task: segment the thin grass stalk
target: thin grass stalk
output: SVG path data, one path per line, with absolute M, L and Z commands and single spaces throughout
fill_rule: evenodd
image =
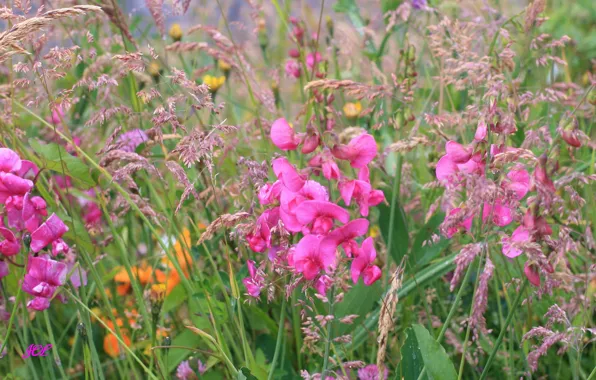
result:
M 284 295 L 282 302 L 279 321 L 278 328 L 278 332 L 276 341 L 276 345 L 273 359 L 271 363 L 270 371 L 268 376 L 268 380 L 272 380 L 275 369 L 279 356 L 283 338 L 284 327 L 286 308 L 286 303 L 287 301 Z

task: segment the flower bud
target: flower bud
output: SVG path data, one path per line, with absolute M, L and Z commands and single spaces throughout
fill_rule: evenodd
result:
M 329 34 L 332 38 L 334 35 L 334 24 L 333 19 L 329 16 L 327 16 L 326 19 L 326 24 L 328 31 Z
M 27 233 L 26 232 L 23 236 L 22 240 L 28 252 L 29 248 L 30 250 L 30 246 L 32 239 L 31 234 Z
M 170 38 L 176 42 L 180 41 L 182 39 L 183 33 L 181 26 L 177 23 L 174 23 L 169 30 L 169 34 Z

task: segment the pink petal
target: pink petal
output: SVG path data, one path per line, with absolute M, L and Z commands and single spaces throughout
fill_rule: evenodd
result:
M 502 253 L 506 256 L 510 258 L 514 258 L 522 254 L 524 252 L 518 248 L 512 247 L 511 243 L 516 242 L 522 242 L 530 240 L 530 232 L 524 226 L 519 226 L 512 234 L 511 238 L 506 237 L 502 239 Z
M 308 154 L 313 152 L 320 144 L 320 139 L 318 134 L 314 133 L 315 134 L 308 134 L 304 140 L 303 145 L 301 151 L 304 154 Z
M 512 182 L 505 183 L 505 188 L 516 193 L 516 199 L 520 200 L 526 195 L 530 188 L 530 174 L 523 168 L 521 169 L 510 170 L 506 177 Z
M 347 146 L 337 146 L 333 148 L 332 152 L 335 157 L 342 159 L 349 160 L 352 167 L 357 168 L 363 168 L 374 159 L 377 153 L 377 146 L 374 137 L 368 133 L 364 133 L 359 136 L 353 138 Z
M 291 150 L 295 150 L 299 144 L 300 140 L 296 135 L 293 129 L 284 118 L 277 119 L 272 125 L 270 136 L 273 143 L 280 149 L 286 151 Z
M 262 205 L 267 205 L 272 203 L 276 200 L 278 200 L 282 189 L 282 182 L 277 180 L 274 184 L 267 183 L 260 188 L 258 195 L 258 199 Z
M 0 279 L 1 279 L 9 274 L 9 268 L 7 262 L 3 260 L 0 260 Z
M 0 172 L 0 202 L 3 203 L 9 196 L 14 195 L 18 195 L 22 196 L 28 192 L 33 188 L 33 182 L 30 180 L 24 179 L 16 175 L 9 173 Z
M 0 148 L 0 171 L 8 173 L 19 170 L 21 166 L 21 162 L 20 158 L 17 153 L 7 148 Z
M 453 183 L 453 179 L 454 175 L 458 172 L 458 167 L 453 161 L 449 155 L 445 155 L 438 160 L 436 167 L 436 176 L 438 181 L 445 185 Z
M 16 239 L 14 233 L 10 230 L 4 227 L 0 227 L 0 233 L 5 240 L 0 241 L 0 253 L 6 256 L 12 256 L 18 254 L 20 250 L 21 244 Z
M 31 234 L 32 239 L 30 248 L 35 254 L 54 241 L 62 237 L 63 234 L 68 231 L 68 227 L 63 222 L 56 214 L 52 214 L 46 221 Z
M 486 124 L 482 119 L 478 124 L 474 139 L 477 141 L 481 141 L 485 139 L 487 135 L 487 126 Z
M 297 172 L 294 166 L 290 164 L 286 158 L 282 157 L 276 159 L 272 161 L 273 170 L 278 179 L 280 179 L 284 185 L 286 187 L 290 190 L 296 192 L 300 190 L 304 186 L 305 182 L 305 178 Z
M 339 187 L 340 194 L 346 206 L 349 206 L 354 192 L 356 182 L 355 180 L 351 180 L 349 181 L 343 181 L 338 184 L 338 189 Z
M 457 164 L 461 164 L 465 163 L 470 160 L 472 154 L 472 150 L 454 141 L 448 141 L 446 144 L 446 153 L 450 156 L 452 161 Z
M 370 266 L 363 271 L 362 275 L 364 284 L 368 286 L 372 285 L 372 284 L 380 279 L 382 275 L 382 271 L 381 270 L 378 266 L 374 265 Z
M 351 266 L 351 274 L 352 280 L 354 284 L 357 284 L 359 279 L 362 272 L 367 267 L 368 263 L 367 259 L 361 255 L 360 255 L 353 260 Z
M 342 243 L 363 235 L 368 231 L 369 221 L 366 219 L 359 218 L 351 221 L 343 226 L 338 228 L 333 231 L 322 240 L 320 249 L 326 255 L 335 255 L 336 248 Z
M 535 267 L 526 263 L 524 267 L 524 273 L 525 275 L 528 279 L 531 284 L 537 287 L 539 287 L 541 283 L 540 275 L 539 274 Z
M 20 169 L 19 169 L 13 173 L 23 178 L 32 180 L 36 177 L 39 172 L 39 168 L 33 162 L 26 160 L 22 160 Z
M 27 308 L 32 309 L 38 311 L 42 311 L 48 309 L 50 305 L 50 300 L 47 298 L 37 297 L 27 303 Z
M 296 209 L 296 216 L 298 221 L 306 225 L 310 223 L 318 217 L 329 217 L 338 220 L 343 223 L 347 223 L 349 220 L 349 213 L 339 206 L 333 203 L 324 201 L 303 201 Z

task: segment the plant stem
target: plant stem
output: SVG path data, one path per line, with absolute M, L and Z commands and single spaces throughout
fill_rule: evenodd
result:
M 471 317 L 475 306 L 474 301 L 474 297 L 477 291 L 481 273 L 482 267 L 482 259 L 478 264 L 478 269 L 474 289 L 472 302 L 468 316 L 469 320 L 468 320 L 466 332 L 465 337 L 462 348 L 462 357 L 460 363 L 458 375 L 458 380 L 462 380 L 463 371 L 465 364 L 465 359 L 472 326 L 471 321 Z
M 394 242 L 394 223 L 396 210 L 399 196 L 401 179 L 402 155 L 398 154 L 396 162 L 395 175 L 393 179 L 392 197 L 390 213 L 389 230 L 388 240 L 387 245 L 387 254 L 386 263 L 389 263 L 391 253 L 393 248 Z M 388 281 L 389 279 L 390 265 L 386 265 L 387 269 L 384 278 L 383 285 L 383 289 L 387 289 Z
M 504 326 L 502 328 L 496 341 L 492 351 L 489 356 L 488 360 L 480 377 L 480 380 L 486 379 L 489 370 L 495 357 L 498 350 L 501 344 L 505 334 L 512 320 L 516 310 L 520 303 L 528 283 L 525 279 L 522 287 L 519 292 L 510 309 Z M 590 378 L 593 376 L 591 374 Z
M 285 316 L 286 308 L 286 298 L 284 295 L 282 302 L 278 330 L 277 338 L 274 356 L 271 365 L 270 371 L 268 376 L 268 380 L 273 379 L 273 375 L 275 368 L 279 356 L 281 345 L 282 340 L 283 342 L 283 334 L 284 328 L 283 328 Z
M 324 359 L 323 364 L 323 368 L 321 372 L 321 378 L 325 378 L 326 373 L 329 362 L 329 358 L 330 348 L 332 337 L 331 339 L 332 331 L 332 321 L 327 321 L 327 329 L 325 347 Z M 330 292 L 330 297 L 328 298 L 329 302 L 329 315 L 333 315 L 334 311 L 335 285 L 333 286 Z

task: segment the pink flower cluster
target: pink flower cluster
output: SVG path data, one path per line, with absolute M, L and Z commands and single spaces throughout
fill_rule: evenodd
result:
M 0 211 L 0 278 L 9 274 L 8 262 L 13 263 L 12 258 L 24 249 L 29 256 L 26 268 L 26 273 L 22 283 L 23 290 L 36 298 L 28 302 L 28 307 L 37 310 L 43 310 L 49 307 L 50 301 L 55 294 L 58 286 L 64 285 L 67 272 L 67 264 L 50 259 L 49 255 L 37 255 L 46 247 L 54 257 L 58 255 L 68 253 L 69 247 L 61 238 L 69 229 L 56 214 L 48 215 L 46 202 L 42 197 L 31 195 L 34 185 L 32 179 L 38 174 L 39 170 L 36 165 L 29 161 L 20 159 L 17 153 L 7 148 L 0 148 L 0 202 L 4 207 Z
M 367 234 L 370 222 L 364 218 L 352 218 L 349 211 L 332 200 L 329 189 L 312 178 L 321 174 L 331 183 L 335 182 L 345 206 L 350 206 L 353 199 L 357 203 L 360 216 L 368 217 L 369 207 L 379 205 L 384 199 L 383 191 L 372 189 L 369 177 L 369 164 L 377 155 L 377 147 L 373 136 L 364 133 L 351 140 L 347 145 L 337 144 L 331 149 L 323 145 L 317 134 L 297 134 L 285 119 L 277 119 L 271 127 L 271 139 L 278 148 L 285 151 L 301 148 L 301 153 L 311 153 L 322 147 L 309 161 L 309 167 L 300 171 L 285 157 L 274 158 L 272 168 L 277 180 L 273 183 L 267 183 L 259 190 L 258 199 L 262 205 L 272 206 L 260 215 L 253 230 L 245 236 L 250 247 L 254 252 L 267 252 L 270 262 L 285 262 L 288 267 L 308 281 L 312 281 L 318 292 L 324 295 L 331 281 L 330 275 L 334 274 L 341 260 L 337 255 L 338 248 L 342 247 L 347 261 L 351 259 L 351 277 L 355 284 L 361 277 L 366 285 L 370 285 L 381 277 L 381 269 L 374 264 L 376 257 L 373 239 L 369 237 L 359 244 L 356 239 Z M 264 284 L 264 277 L 257 269 L 254 262 L 248 262 L 250 276 L 243 281 L 250 296 L 258 297 Z M 358 178 L 354 179 L 343 175 L 336 160 L 344 160 L 358 171 Z M 289 245 L 287 235 L 303 235 L 297 244 Z
M 301 65 L 299 60 L 301 55 L 300 51 L 306 48 L 304 40 L 305 29 L 304 31 L 304 24 L 295 18 L 291 16 L 290 21 L 292 25 L 292 30 L 291 37 L 297 43 L 298 48 L 291 48 L 288 54 L 290 58 L 286 61 L 285 70 L 287 76 L 295 78 L 300 78 L 302 71 Z M 316 51 L 311 52 L 306 55 L 306 66 L 308 70 L 314 72 L 316 76 L 320 78 L 324 77 L 324 74 L 317 69 L 319 65 L 323 60 L 321 53 L 315 50 Z M 317 40 L 317 36 L 315 32 L 312 37 L 313 45 L 317 44 L 313 43 Z M 316 47 L 314 45 L 313 51 Z
M 475 142 L 466 147 L 454 141 L 448 141 L 445 148 L 447 153 L 438 160 L 436 168 L 436 176 L 440 183 L 448 189 L 464 191 L 467 178 L 475 176 L 484 179 L 488 160 L 494 159 L 497 154 L 508 152 L 515 153 L 517 149 L 492 145 L 488 153 L 478 149 L 479 143 L 484 141 L 487 131 L 487 126 L 481 122 L 476 133 Z M 554 193 L 555 188 L 542 166 L 538 166 L 534 172 L 534 180 L 522 165 L 516 164 L 511 168 L 500 182 L 499 195 L 493 200 L 484 202 L 482 208 L 482 224 L 489 222 L 500 227 L 504 227 L 510 224 L 515 218 L 515 206 L 534 188 L 536 183 Z M 543 217 L 536 215 L 529 209 L 523 219 L 523 223 L 513 232 L 512 236 L 502 238 L 502 253 L 509 258 L 514 258 L 522 254 L 523 250 L 519 246 L 539 239 L 553 232 Z M 446 222 L 450 219 L 460 221 L 454 225 L 448 222 L 449 227 L 444 230 L 445 235 L 450 238 L 459 231 L 471 231 L 475 211 L 459 207 L 449 209 L 446 218 Z M 535 267 L 526 263 L 525 274 L 533 285 L 540 286 L 540 278 Z M 552 272 L 552 267 L 546 265 L 545 269 Z

